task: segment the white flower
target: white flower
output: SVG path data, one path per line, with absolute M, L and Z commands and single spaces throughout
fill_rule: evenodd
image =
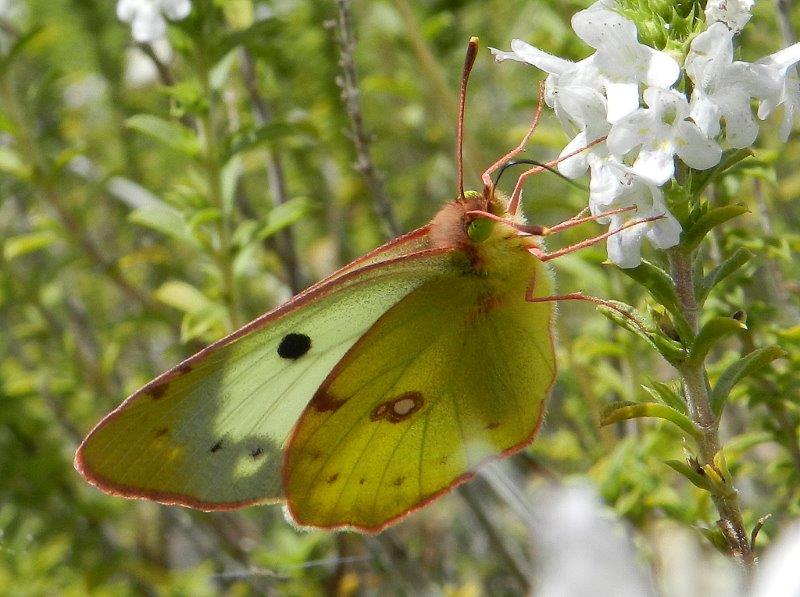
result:
M 706 23 L 720 22 L 724 23 L 727 27 L 735 32 L 739 32 L 751 18 L 751 10 L 754 4 L 754 0 L 709 0 L 705 8 Z
M 716 22 L 694 39 L 685 63 L 685 70 L 694 83 L 691 101 L 691 117 L 707 137 L 714 138 L 720 133 L 720 119 L 724 119 L 726 128 L 725 138 L 733 148 L 743 148 L 753 144 L 759 130 L 750 107 L 751 98 L 773 97 L 780 92 L 777 82 L 763 69 L 756 69 L 750 64 L 733 60 L 733 33 L 724 23 Z
M 572 26 L 580 38 L 597 51 L 592 57 L 601 79 L 608 101 L 608 121 L 613 123 L 639 107 L 639 84 L 644 83 L 650 86 L 669 88 L 677 79 L 680 73 L 680 68 L 677 62 L 667 54 L 656 50 L 638 42 L 636 25 L 612 9 L 615 3 L 609 0 L 600 0 L 588 8 L 575 14 L 572 19 Z
M 758 117 L 763 120 L 773 112 L 780 105 L 784 105 L 784 116 L 780 131 L 781 140 L 787 140 L 796 114 L 800 108 L 800 85 L 796 68 L 792 68 L 800 59 L 800 42 L 791 46 L 764 58 L 758 61 L 753 65 L 753 69 L 759 69 L 768 77 L 775 81 L 775 93 L 764 98 L 761 102 L 758 109 Z
M 707 138 L 694 122 L 688 120 L 690 110 L 688 102 L 683 94 L 676 91 L 651 87 L 644 91 L 644 98 L 649 108 L 637 110 L 615 123 L 608 136 L 607 144 L 612 153 L 624 155 L 637 147 L 641 147 L 633 167 L 633 171 L 659 185 L 666 183 L 674 174 L 674 155 L 676 154 L 690 167 L 701 170 L 712 167 L 718 163 L 721 157 L 721 150 L 717 143 Z
M 122 22 L 130 23 L 133 40 L 142 43 L 150 43 L 164 36 L 166 32 L 166 22 L 165 17 L 171 20 L 183 20 L 192 10 L 191 0 L 118 0 L 117 7 L 117 16 Z
M 564 112 L 573 118 L 559 98 L 582 89 L 606 93 L 606 120 L 612 123 L 639 107 L 639 84 L 644 83 L 650 86 L 669 87 L 676 81 L 680 73 L 679 65 L 669 55 L 639 43 L 635 24 L 611 9 L 614 4 L 607 0 L 602 0 L 573 16 L 572 25 L 577 34 L 589 45 L 597 50 L 593 55 L 576 63 L 546 53 L 520 40 L 512 40 L 512 52 L 504 52 L 491 48 L 497 62 L 510 59 L 530 64 L 548 73 L 546 88 L 548 105 L 554 108 L 563 122 L 565 117 Z
M 605 193 L 598 192 L 590 197 L 590 208 L 593 216 L 616 208 L 636 206 L 636 211 L 622 213 L 598 220 L 601 223 L 610 223 L 610 230 L 620 227 L 629 221 L 658 216 L 664 216 L 654 221 L 636 225 L 610 236 L 607 241 L 608 258 L 622 268 L 630 268 L 638 266 L 641 262 L 641 243 L 646 237 L 656 248 L 666 249 L 679 244 L 682 227 L 665 205 L 662 191 L 652 182 L 638 175 L 629 166 L 609 160 L 605 165 Z
M 547 53 L 519 39 L 514 39 L 511 43 L 512 52 L 504 52 L 490 47 L 497 63 L 508 59 L 530 64 L 548 73 L 545 83 L 545 100 L 548 106 L 552 107 L 566 130 L 582 125 L 582 112 L 579 106 L 590 98 L 596 103 L 602 103 L 604 110 L 602 116 L 604 121 L 606 105 L 599 74 L 593 64 L 591 57 L 576 63 Z

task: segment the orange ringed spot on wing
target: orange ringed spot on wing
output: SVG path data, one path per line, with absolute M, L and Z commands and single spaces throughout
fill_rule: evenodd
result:
M 376 421 L 384 419 L 392 423 L 398 423 L 408 418 L 420 409 L 425 402 L 421 393 L 414 391 L 405 393 L 397 397 L 379 404 L 374 408 L 370 416 L 371 421 Z

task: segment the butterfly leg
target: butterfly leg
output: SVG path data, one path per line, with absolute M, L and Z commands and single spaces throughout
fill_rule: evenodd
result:
M 482 174 L 481 178 L 484 185 L 484 194 L 490 196 L 494 186 L 491 176 L 494 172 L 509 160 L 513 158 L 523 151 L 527 143 L 537 126 L 542 112 L 544 101 L 544 87 L 543 83 L 539 83 L 539 87 L 537 105 L 531 124 L 520 144 L 495 162 Z
M 486 211 L 478 210 L 472 210 L 467 212 L 468 216 L 485 218 L 491 220 L 503 223 L 525 234 L 537 236 L 548 236 L 556 233 L 585 223 L 636 209 L 636 205 L 632 205 L 611 210 L 590 216 L 582 216 L 588 208 L 584 209 L 578 214 L 570 219 L 551 227 L 523 224 L 508 218 L 504 218 Z
M 606 307 L 613 310 L 632 322 L 643 332 L 647 335 L 648 331 L 643 322 L 614 302 L 590 295 L 587 295 L 580 291 L 566 294 L 538 297 L 534 296 L 536 280 L 535 272 L 526 290 L 525 301 L 532 303 L 546 302 L 567 301 L 582 301 Z
M 528 250 L 534 255 L 542 261 L 545 262 L 593 245 L 625 230 L 632 227 L 661 219 L 665 217 L 665 213 L 659 215 L 630 221 L 614 229 L 607 232 L 552 252 L 547 252 L 537 247 L 530 247 Z

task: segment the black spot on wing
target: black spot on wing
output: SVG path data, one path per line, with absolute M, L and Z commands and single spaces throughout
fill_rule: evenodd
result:
M 311 349 L 311 341 L 310 337 L 304 334 L 292 333 L 288 333 L 281 341 L 277 350 L 279 356 L 286 359 L 295 360 L 306 354 Z
M 210 453 L 214 453 L 218 451 L 222 448 L 222 441 L 220 438 L 210 449 Z
M 263 455 L 264 451 L 263 450 L 260 446 L 256 446 L 250 453 L 250 456 L 254 459 L 258 458 L 259 456 Z

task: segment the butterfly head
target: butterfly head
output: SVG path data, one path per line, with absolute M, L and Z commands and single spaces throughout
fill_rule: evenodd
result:
M 467 191 L 464 196 L 445 205 L 431 222 L 430 237 L 434 247 L 456 249 L 466 254 L 475 270 L 481 273 L 493 268 L 493 265 L 508 261 L 508 257 L 502 254 L 516 254 L 527 253 L 526 248 L 537 245 L 536 238 L 520 232 L 518 226 L 524 225 L 520 217 L 509 214 L 506 207 L 507 203 L 502 197 L 494 194 L 488 199 L 482 193 Z

